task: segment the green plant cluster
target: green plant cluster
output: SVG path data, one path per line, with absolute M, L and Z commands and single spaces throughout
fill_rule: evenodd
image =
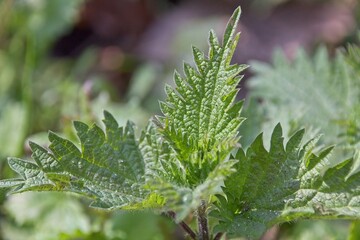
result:
M 136 136 L 133 122 L 121 127 L 110 113 L 104 112 L 104 129 L 95 124 L 90 126 L 81 122 L 74 123 L 80 145 L 50 131 L 49 135 L 50 145 L 48 150 L 37 144 L 30 142 L 33 161 L 9 158 L 9 165 L 21 177 L 0 180 L 0 187 L 11 189 L 9 193 L 17 193 L 29 191 L 53 191 L 77 193 L 92 200 L 91 206 L 104 209 L 148 210 L 169 215 L 181 226 L 191 239 L 219 239 L 225 234 L 230 237 L 258 238 L 269 228 L 275 225 L 300 219 L 360 219 L 360 173 L 356 168 L 360 155 L 354 154 L 331 161 L 334 147 L 322 147 L 318 146 L 319 136 L 311 137 L 304 141 L 304 130 L 295 130 L 291 136 L 284 135 L 280 124 L 276 125 L 270 138 L 270 148 L 265 148 L 262 133 L 246 149 L 239 144 L 239 128 L 244 119 L 240 115 L 243 103 L 236 100 L 241 73 L 247 66 L 230 63 L 240 35 L 236 30 L 240 15 L 240 8 L 237 8 L 229 21 L 221 43 L 212 31 L 209 38 L 210 47 L 207 56 L 193 46 L 195 67 L 184 63 L 184 76 L 174 73 L 175 87 L 166 86 L 167 99 L 160 103 L 162 114 L 150 120 L 140 136 Z M 340 89 L 349 95 L 335 103 L 342 111 L 352 111 L 354 102 L 358 101 L 358 85 L 349 78 L 345 89 Z M 318 83 L 322 92 L 312 101 L 324 103 L 318 110 L 334 112 L 333 105 L 326 102 L 328 86 Z M 197 219 L 197 230 L 193 230 L 185 222 L 185 218 L 194 214 Z M 348 141 L 354 151 L 358 150 L 358 128 L 355 126 L 355 137 Z M 358 114 L 354 111 L 355 116 L 340 115 L 357 123 Z M 324 66 L 318 66 L 331 77 L 332 72 Z M 276 91 L 282 85 L 274 84 L 274 96 L 280 96 Z M 296 100 L 293 95 L 285 101 L 296 104 Z M 292 111 L 297 112 L 302 109 L 289 104 Z M 313 64 L 305 63 L 302 68 L 312 69 Z M 331 88 L 341 82 L 329 82 Z M 310 84 L 303 81 L 301 90 Z M 353 50 L 352 58 L 357 58 L 356 50 Z M 324 58 L 324 54 L 319 54 L 319 58 Z

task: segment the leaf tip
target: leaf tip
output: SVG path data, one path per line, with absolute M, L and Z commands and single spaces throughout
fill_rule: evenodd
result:
M 88 128 L 88 126 L 84 123 L 80 121 L 73 121 L 73 125 L 75 129 L 77 132 L 82 132 L 80 131 L 85 130 L 85 132 Z
M 109 111 L 105 110 L 104 109 L 103 114 L 105 119 L 114 119 L 114 117 Z
M 230 19 L 227 24 L 224 36 L 224 40 L 223 41 L 224 45 L 228 45 L 233 37 L 236 29 L 237 28 L 241 13 L 241 8 L 239 5 L 235 10 L 230 18 Z
M 54 132 L 50 130 L 48 132 L 48 138 L 51 143 L 52 143 L 57 140 L 61 139 L 61 137 L 59 135 Z
M 39 145 L 32 141 L 29 141 L 28 143 L 32 151 L 39 146 Z

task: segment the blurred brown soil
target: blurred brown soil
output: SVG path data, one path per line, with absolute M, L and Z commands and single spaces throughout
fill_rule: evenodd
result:
M 170 59 L 168 48 L 174 40 L 175 32 L 190 21 L 218 16 L 221 20 L 223 29 L 234 8 L 239 4 L 243 6 L 242 15 L 239 29 L 242 33 L 241 41 L 234 58 L 236 62 L 245 63 L 252 60 L 270 61 L 272 53 L 275 48 L 281 48 L 290 60 L 298 48 L 302 47 L 309 51 L 321 42 L 332 49 L 340 45 L 344 40 L 354 29 L 356 25 L 353 10 L 357 1 L 288 1 L 271 9 L 258 11 L 248 6 L 250 1 L 208 0 L 177 1 L 171 0 L 89 0 L 84 5 L 79 15 L 79 19 L 70 31 L 57 41 L 54 47 L 53 52 L 55 56 L 70 57 L 76 56 L 89 46 L 96 46 L 100 49 L 97 71 L 105 72 L 121 93 L 125 92 L 130 78 L 137 65 L 137 61 L 145 61 L 165 63 Z M 131 64 L 126 60 L 131 55 Z

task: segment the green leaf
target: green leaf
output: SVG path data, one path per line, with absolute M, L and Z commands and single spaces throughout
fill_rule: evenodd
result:
M 177 213 L 176 218 L 178 221 L 183 219 L 200 204 L 201 200 L 208 199 L 213 195 L 220 192 L 220 187 L 227 176 L 234 171 L 233 166 L 236 161 L 229 159 L 218 164 L 214 170 L 210 172 L 205 180 L 200 184 L 193 188 L 189 187 L 187 182 L 193 180 L 191 176 L 183 163 L 176 158 L 176 152 L 172 149 L 167 141 L 161 137 L 161 134 L 156 132 L 156 127 L 151 123 L 143 134 L 140 140 L 140 147 L 147 167 L 146 170 L 147 187 L 150 191 L 155 192 L 160 195 L 166 200 L 163 207 L 162 211 L 173 211 Z
M 208 56 L 206 56 L 193 46 L 193 52 L 196 68 L 184 63 L 184 77 L 177 72 L 174 73 L 175 87 L 166 86 L 167 100 L 160 104 L 164 117 L 158 117 L 158 124 L 162 134 L 176 152 L 177 159 L 187 170 L 188 186 L 194 187 L 205 180 L 210 172 L 214 170 L 219 162 L 224 161 L 231 151 L 237 145 L 237 134 L 238 128 L 243 120 L 240 116 L 242 102 L 234 103 L 236 95 L 238 91 L 237 86 L 241 78 L 237 75 L 245 69 L 246 65 L 229 64 L 240 35 L 235 33 L 240 14 L 240 8 L 237 8 L 230 20 L 225 31 L 222 43 L 219 42 L 213 31 L 210 32 L 209 41 L 210 46 Z M 215 156 L 219 154 L 220 158 Z
M 94 199 L 92 206 L 102 208 L 130 208 L 135 205 L 137 208 L 161 206 L 158 197 L 142 188 L 144 184 L 145 163 L 137 141 L 135 137 L 133 125 L 129 122 L 124 128 L 119 126 L 110 113 L 105 112 L 105 132 L 95 125 L 91 126 L 78 122 L 73 123 L 80 141 L 80 149 L 70 141 L 50 132 L 49 137 L 51 143 L 49 147 L 51 152 L 34 143 L 30 142 L 30 146 L 33 152 L 32 156 L 35 162 L 31 162 L 15 158 L 9 158 L 9 166 L 20 175 L 21 179 L 0 180 L 0 187 L 13 187 L 12 193 L 28 191 L 66 191 L 78 193 Z
M 174 75 L 175 87 L 166 86 L 167 100 L 160 104 L 164 116 L 158 116 L 154 122 L 158 127 L 150 126 L 144 139 L 142 149 L 147 149 L 144 159 L 148 166 L 152 166 L 148 186 L 150 190 L 157 193 L 166 199 L 164 208 L 176 212 L 177 221 L 185 218 L 188 214 L 199 206 L 202 200 L 209 201 L 213 195 L 221 192 L 221 186 L 226 177 L 232 173 L 235 161 L 230 159 L 230 153 L 238 144 L 237 130 L 243 120 L 240 116 L 242 102 L 235 103 L 235 98 L 238 91 L 237 86 L 241 78 L 237 75 L 245 69 L 245 65 L 230 64 L 239 36 L 235 33 L 240 14 L 240 7 L 234 13 L 228 24 L 221 45 L 217 39 L 214 33 L 210 32 L 209 41 L 210 45 L 208 57 L 193 46 L 193 52 L 196 69 L 185 62 L 184 67 L 184 78 L 176 71 Z
M 237 172 L 225 180 L 224 192 L 226 197 L 219 196 L 218 209 L 212 214 L 221 220 L 217 227 L 217 231 L 226 231 L 231 236 L 243 236 L 251 238 L 258 238 L 268 228 L 276 224 L 306 218 L 312 218 L 337 219 L 341 218 L 350 219 L 358 219 L 360 212 L 360 172 L 349 175 L 354 159 L 349 159 L 331 167 L 329 163 L 332 147 L 323 149 L 317 155 L 313 152 L 318 138 L 314 139 L 303 145 L 301 143 L 304 134 L 303 130 L 296 132 L 284 146 L 282 127 L 278 124 L 275 128 L 271 137 L 270 150 L 266 150 L 263 145 L 262 135 L 259 135 L 246 152 L 240 149 L 235 157 L 238 161 L 235 166 Z

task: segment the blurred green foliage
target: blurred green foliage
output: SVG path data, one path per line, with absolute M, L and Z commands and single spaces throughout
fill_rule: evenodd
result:
M 309 138 L 318 133 L 324 133 L 322 140 L 324 144 L 338 144 L 339 154 L 348 157 L 360 148 L 360 125 L 359 121 L 360 111 L 360 76 L 357 68 L 359 64 L 358 47 L 353 46 L 347 51 L 339 52 L 331 59 L 325 48 L 320 48 L 311 56 L 300 50 L 293 60 L 289 61 L 280 51 L 274 54 L 272 65 L 253 61 L 251 65 L 255 75 L 248 83 L 250 93 L 247 99 L 248 103 L 246 114 L 257 114 L 257 121 L 245 123 L 242 128 L 250 134 L 244 135 L 242 144 L 247 145 L 256 134 L 255 128 L 260 132 L 265 132 L 264 137 L 268 139 L 270 133 L 265 130 L 273 128 L 279 121 L 284 128 L 285 133 L 290 136 L 299 128 L 311 129 Z M 257 109 L 255 113 L 252 109 Z
M 3 0 L 0 5 L 0 11 L 4 13 L 2 17 L 2 29 L 0 37 L 0 66 L 1 70 L 0 79 L 0 132 L 4 137 L 0 141 L 4 141 L 0 146 L 0 158 L 11 155 L 19 156 L 22 152 L 24 139 L 31 133 L 42 130 L 49 126 L 53 126 L 61 111 L 53 107 L 64 99 L 69 99 L 73 95 L 77 96 L 78 87 L 76 82 L 70 83 L 69 78 L 76 76 L 75 71 L 64 63 L 57 63 L 50 60 L 47 56 L 47 51 L 53 42 L 65 28 L 69 26 L 75 16 L 75 9 L 82 1 L 69 1 L 69 5 L 63 4 L 63 1 L 21 1 Z M 44 89 L 57 92 L 47 99 L 48 92 Z M 13 144 L 4 144 L 9 141 Z M 64 20 L 59 22 L 59 18 Z
M 4 239 L 39 239 L 56 240 L 61 239 L 65 240 L 76 239 L 106 239 L 110 240 L 137 239 L 171 239 L 174 226 L 165 217 L 159 216 L 146 212 L 124 212 L 118 211 L 111 214 L 87 208 L 82 202 L 73 195 L 68 195 L 60 193 L 27 193 L 22 195 L 11 197 L 4 206 L 11 217 L 10 221 L 3 222 Z
M 295 224 L 286 224 L 281 227 L 281 232 L 279 238 L 281 240 L 315 240 L 322 239 L 343 240 L 347 239 L 347 236 L 349 231 L 348 222 L 341 220 L 331 221 L 331 222 L 323 220 L 313 221 L 308 220 L 304 220 Z

